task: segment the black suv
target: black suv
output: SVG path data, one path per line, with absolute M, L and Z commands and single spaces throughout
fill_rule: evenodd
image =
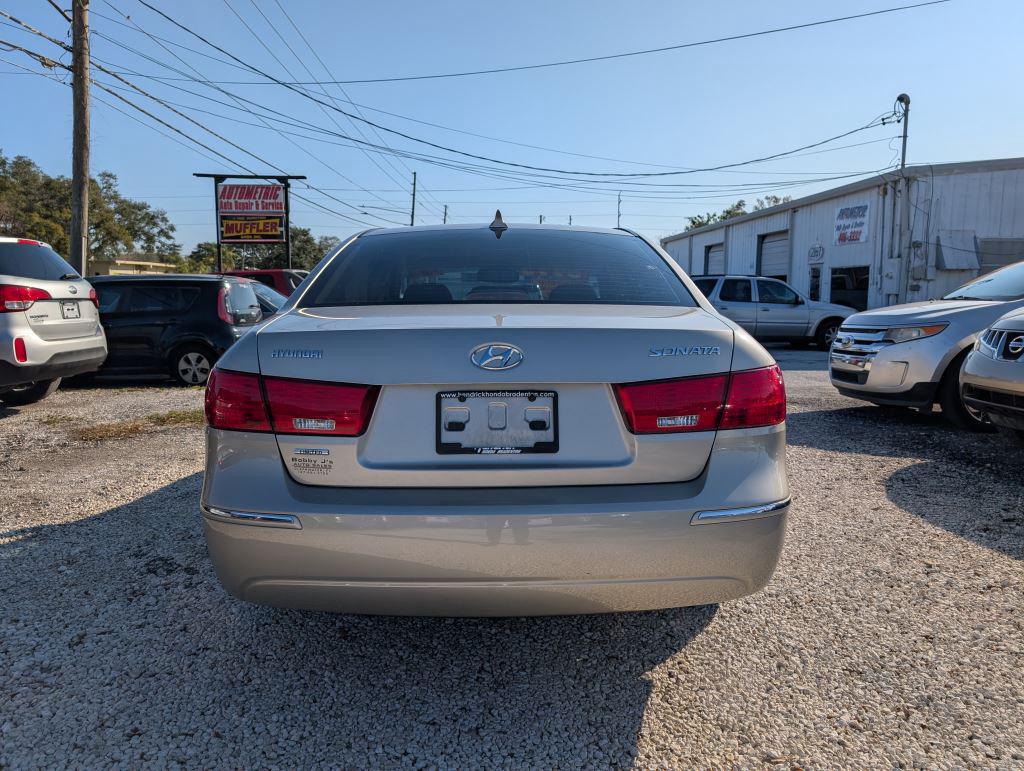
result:
M 99 374 L 135 375 L 140 374 L 168 374 L 186 385 L 204 385 L 212 366 L 223 353 L 252 326 L 263 318 L 260 304 L 249 280 L 217 275 L 184 275 L 97 276 L 89 278 L 98 295 L 100 318 L 106 334 L 109 354 Z

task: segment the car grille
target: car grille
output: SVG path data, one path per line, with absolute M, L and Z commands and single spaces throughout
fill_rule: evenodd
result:
M 889 344 L 883 341 L 887 328 L 875 328 L 848 326 L 844 325 L 839 329 L 833 344 L 833 350 L 841 353 L 853 355 L 865 355 L 877 352 L 881 348 Z
M 861 372 L 841 370 L 833 367 L 831 370 L 831 375 L 833 380 L 863 385 L 866 381 L 869 373 L 866 371 L 859 371 Z
M 1012 361 L 1021 360 L 1024 353 L 1024 347 L 1014 352 L 1010 350 L 1011 344 L 1020 339 L 1024 343 L 1024 331 L 989 329 L 981 336 L 981 344 L 990 351 L 994 358 Z
M 1010 414 L 1024 414 L 1024 396 L 1007 392 L 981 388 L 971 384 L 965 384 L 963 394 L 964 398 L 975 406 L 987 411 L 1003 412 Z

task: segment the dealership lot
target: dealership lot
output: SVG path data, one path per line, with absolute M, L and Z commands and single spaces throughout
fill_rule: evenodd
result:
M 792 508 L 784 557 L 771 584 L 759 594 L 722 606 L 607 616 L 486 620 L 333 616 L 244 605 L 222 592 L 206 558 L 197 510 L 202 464 L 201 389 L 101 384 L 62 390 L 43 403 L 0 414 L 0 477 L 6 489 L 0 512 L 0 766 L 170 764 L 260 766 L 579 766 L 669 765 L 816 766 L 1010 766 L 1024 762 L 1024 494 L 1019 478 L 1024 452 L 999 438 L 955 432 L 936 417 L 885 411 L 840 397 L 827 383 L 824 353 L 774 349 L 787 374 Z

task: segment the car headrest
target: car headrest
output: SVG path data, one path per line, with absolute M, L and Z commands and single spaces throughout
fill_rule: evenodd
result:
M 403 301 L 410 303 L 450 303 L 453 299 L 452 295 L 448 287 L 442 284 L 430 283 L 425 283 L 421 284 L 413 284 L 407 287 L 403 295 Z
M 592 286 L 585 284 L 565 284 L 554 287 L 551 291 L 548 298 L 549 302 L 592 302 L 598 299 L 597 294 Z

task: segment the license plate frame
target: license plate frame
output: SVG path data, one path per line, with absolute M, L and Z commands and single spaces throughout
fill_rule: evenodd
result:
M 61 315 L 64 320 L 76 320 L 81 319 L 81 309 L 78 301 L 61 301 L 60 303 Z
M 436 438 L 436 450 L 438 454 L 483 455 L 553 454 L 559 451 L 558 392 L 540 389 L 455 389 L 437 393 L 435 408 Z M 500 442 L 477 445 L 471 441 L 470 446 L 458 441 L 453 441 L 452 432 L 444 430 L 443 417 L 445 405 L 470 404 L 477 405 L 478 412 L 482 408 L 481 402 L 490 400 L 497 401 L 510 405 L 511 420 L 520 420 L 523 416 L 514 414 L 529 407 L 550 407 L 550 428 L 538 433 L 540 439 L 532 444 Z

